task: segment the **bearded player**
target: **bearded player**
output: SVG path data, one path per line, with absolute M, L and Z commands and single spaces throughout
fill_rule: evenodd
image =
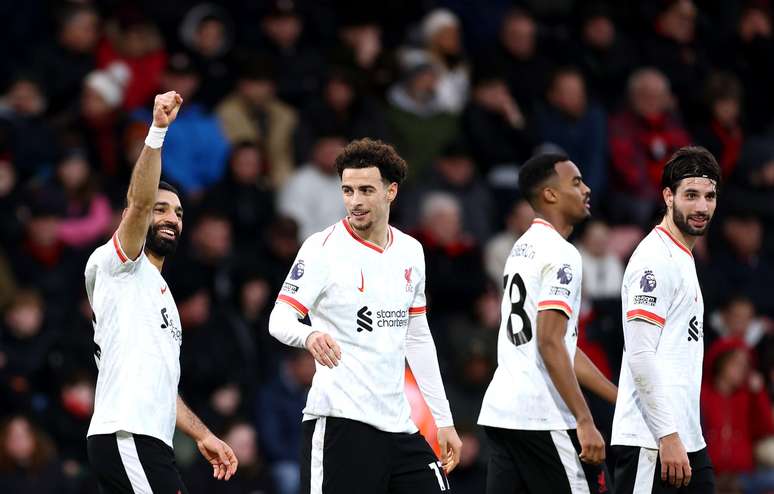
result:
M 121 223 L 109 242 L 95 250 L 88 260 L 85 271 L 86 289 L 94 315 L 95 358 L 98 370 L 94 412 L 87 435 L 88 456 L 102 493 L 187 493 L 174 460 L 172 441 L 175 426 L 195 440 L 199 450 L 212 466 L 214 477 L 227 480 L 236 472 L 238 462 L 231 448 L 215 436 L 186 405 L 177 393 L 180 374 L 180 349 L 182 333 L 178 312 L 170 289 L 161 274 L 164 259 L 175 251 L 182 229 L 183 210 L 177 191 L 170 185 L 160 181 L 162 144 L 168 127 L 175 119 L 182 103 L 181 95 L 171 91 L 155 97 L 152 126 L 133 171 Z

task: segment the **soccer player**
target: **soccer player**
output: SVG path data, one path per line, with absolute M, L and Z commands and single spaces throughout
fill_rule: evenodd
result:
M 94 412 L 87 435 L 88 457 L 103 493 L 187 493 L 174 460 L 172 441 L 175 426 L 195 440 L 200 452 L 212 464 L 214 477 L 228 480 L 236 471 L 238 462 L 231 448 L 211 433 L 177 394 L 180 371 L 179 357 L 182 333 L 178 312 L 171 291 L 160 272 L 165 258 L 175 251 L 182 229 L 183 210 L 176 189 L 161 181 L 161 148 L 167 128 L 175 119 L 182 103 L 180 95 L 171 91 L 155 97 L 152 126 L 133 171 L 127 195 L 127 205 L 117 231 L 107 243 L 96 249 L 87 262 L 85 276 L 87 293 L 94 315 L 95 355 L 98 371 Z
M 529 159 L 519 171 L 519 185 L 537 215 L 531 226 L 514 244 L 505 266 L 501 324 L 498 342 L 498 367 L 484 397 L 478 424 L 485 427 L 491 449 L 487 480 L 487 494 L 597 493 L 607 491 L 607 476 L 602 463 L 605 458 L 605 443 L 595 425 L 579 384 L 614 404 L 617 388 L 606 379 L 582 351 L 576 348 L 582 272 L 580 253 L 566 240 L 575 225 L 589 216 L 590 189 L 586 186 L 576 165 L 562 154 L 542 154 Z
M 311 235 L 303 244 L 272 311 L 269 324 L 271 334 L 285 344 L 308 349 L 318 365 L 303 413 L 302 494 L 418 494 L 449 491 L 447 475 L 458 464 L 461 442 L 454 427 L 439 370 L 435 348 L 426 317 L 424 253 L 421 244 L 388 224 L 390 208 L 406 175 L 406 164 L 390 145 L 368 139 L 352 141 L 336 159 L 347 217 L 322 231 Z M 439 461 L 410 418 L 410 408 L 404 390 L 404 373 L 407 360 L 439 429 L 437 434 L 443 460 Z M 300 323 L 298 318 L 309 315 L 311 326 Z
M 619 383 L 620 388 L 613 423 L 612 444 L 619 446 L 615 469 L 616 491 L 620 493 L 714 493 L 714 475 L 700 426 L 700 394 L 703 359 L 703 300 L 691 251 L 698 237 L 705 233 L 715 211 L 720 170 L 715 158 L 703 147 L 685 147 L 675 152 L 663 169 L 661 183 L 666 212 L 661 222 L 642 241 L 632 255 L 625 272 L 622 290 L 624 337 L 625 344 Z

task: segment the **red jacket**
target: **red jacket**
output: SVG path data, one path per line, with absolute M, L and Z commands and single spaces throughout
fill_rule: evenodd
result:
M 749 472 L 755 469 L 753 450 L 756 441 L 774 432 L 774 423 L 771 404 L 764 387 L 756 392 L 744 386 L 730 395 L 723 395 L 714 388 L 711 373 L 705 372 L 705 380 L 702 388 L 701 407 L 704 425 L 704 432 L 708 447 L 708 452 L 717 473 L 732 473 Z M 710 369 L 715 359 L 727 351 L 738 348 L 744 348 L 744 342 L 732 340 L 718 340 L 710 349 L 706 358 L 705 369 Z
M 669 113 L 650 118 L 639 117 L 630 110 L 625 110 L 609 119 L 609 143 L 614 185 L 617 191 L 629 193 L 640 198 L 660 198 L 660 183 L 663 167 L 675 150 L 691 143 L 691 139 L 677 116 Z

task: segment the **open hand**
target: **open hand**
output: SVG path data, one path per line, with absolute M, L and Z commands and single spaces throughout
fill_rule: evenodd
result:
M 222 480 L 228 480 L 237 472 L 238 461 L 232 449 L 226 443 L 210 433 L 201 440 L 197 441 L 197 447 L 201 453 L 213 467 L 213 477 Z

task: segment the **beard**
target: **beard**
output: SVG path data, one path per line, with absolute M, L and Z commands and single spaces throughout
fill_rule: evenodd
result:
M 695 228 L 688 223 L 689 216 L 687 216 L 680 211 L 677 207 L 673 207 L 673 221 L 678 228 L 683 234 L 693 236 L 703 236 L 706 232 L 710 224 L 712 218 L 710 215 L 700 214 L 691 215 L 690 218 L 699 219 L 706 218 L 706 222 L 703 228 Z
M 351 226 L 356 230 L 363 231 L 367 231 L 371 229 L 373 225 L 373 221 L 370 221 L 364 224 L 359 224 L 351 222 L 350 223 Z
M 159 223 L 159 224 L 150 224 L 146 238 L 146 249 L 159 257 L 165 257 L 174 253 L 177 248 L 179 236 L 179 231 L 177 227 L 169 224 Z M 159 232 L 160 228 L 170 228 L 175 231 L 175 236 L 174 240 L 168 239 L 161 236 Z

